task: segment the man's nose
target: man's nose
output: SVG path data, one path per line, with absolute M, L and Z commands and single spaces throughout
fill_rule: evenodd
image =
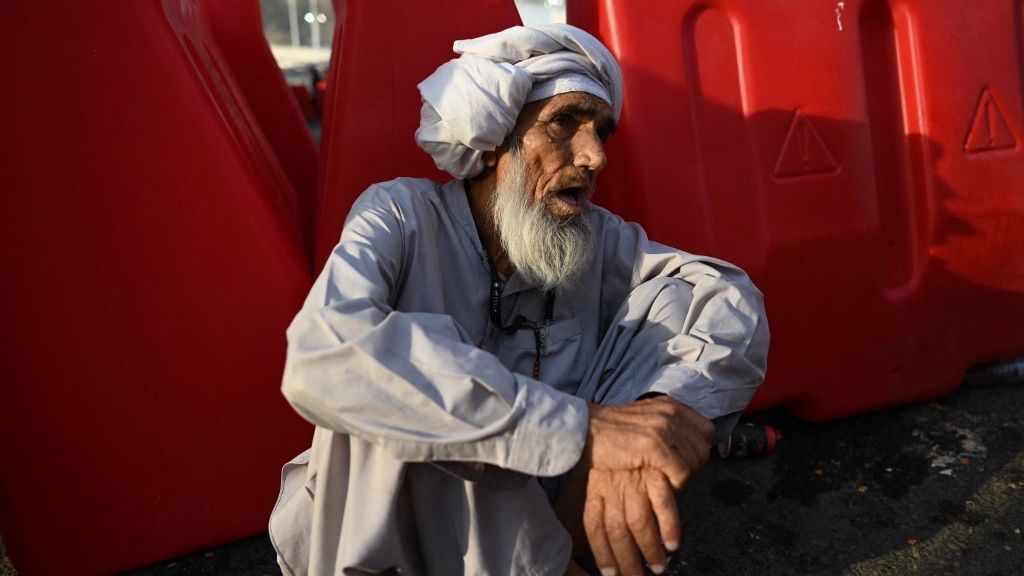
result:
M 590 129 L 578 130 L 574 142 L 574 167 L 585 169 L 596 173 L 602 170 L 607 164 L 607 158 L 604 151 L 604 143 L 594 130 Z

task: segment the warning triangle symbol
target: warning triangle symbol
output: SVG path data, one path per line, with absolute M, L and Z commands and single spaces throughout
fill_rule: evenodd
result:
M 989 89 L 985 87 L 982 92 L 965 143 L 965 150 L 969 153 L 978 153 L 1016 147 L 1016 141 L 1005 117 Z
M 835 172 L 840 168 L 811 122 L 800 110 L 796 110 L 780 152 L 772 175 L 777 178 L 789 178 L 815 174 L 822 174 Z

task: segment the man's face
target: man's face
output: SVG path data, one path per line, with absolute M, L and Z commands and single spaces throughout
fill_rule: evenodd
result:
M 532 203 L 541 202 L 549 213 L 563 220 L 582 214 L 586 202 L 591 197 L 597 173 L 605 167 L 607 161 L 604 151 L 604 144 L 614 131 L 616 126 L 611 107 L 602 99 L 584 92 L 568 92 L 526 105 L 520 113 L 515 130 L 522 138 L 520 151 L 526 166 L 527 187 L 532 193 Z M 507 152 L 498 158 L 497 178 L 500 183 L 506 175 L 509 161 Z
M 499 156 L 496 183 L 490 198 L 492 216 L 502 247 L 513 266 L 526 277 L 547 290 L 572 288 L 588 266 L 594 252 L 592 228 L 588 219 L 582 217 L 597 174 L 607 164 L 602 144 L 615 128 L 610 107 L 602 100 L 588 94 L 576 92 L 559 95 L 524 107 L 517 124 L 517 133 L 521 135 L 521 145 L 512 144 Z

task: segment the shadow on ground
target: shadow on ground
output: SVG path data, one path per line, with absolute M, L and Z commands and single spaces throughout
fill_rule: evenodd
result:
M 762 574 L 930 575 L 934 574 L 1009 575 L 1024 572 L 1024 385 L 964 388 L 944 400 L 883 411 L 826 424 L 802 424 L 781 413 L 761 413 L 752 419 L 776 425 L 784 434 L 778 454 L 758 460 L 713 462 L 687 489 L 680 500 L 686 524 L 685 546 L 671 573 L 675 575 Z

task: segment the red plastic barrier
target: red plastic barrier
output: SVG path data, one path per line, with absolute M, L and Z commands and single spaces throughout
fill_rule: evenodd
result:
M 350 2 L 334 0 L 337 22 L 325 104 L 321 149 L 321 193 L 316 262 L 321 264 L 338 240 L 344 219 L 353 201 L 370 184 L 403 176 L 431 177 L 443 181 L 451 178 L 435 168 L 429 156 L 415 145 L 414 133 L 419 123 L 420 98 L 416 85 L 445 61 L 456 56 L 452 51 L 453 41 L 494 32 L 521 23 L 513 0 L 437 0 L 429 2 L 408 2 L 401 0 L 379 0 L 371 2 Z
M 264 34 L 259 0 L 209 0 L 202 3 L 210 35 L 226 64 L 228 73 L 244 95 L 246 104 L 267 140 L 293 188 L 297 199 L 303 236 L 311 262 L 313 241 L 315 234 L 315 201 L 318 157 L 315 146 L 302 114 L 269 48 Z
M 1021 155 L 1022 21 L 1019 2 L 968 3 L 957 0 L 875 0 L 763 2 L 759 0 L 682 1 L 570 0 L 569 19 L 601 36 L 621 60 L 626 85 L 622 127 L 609 146 L 610 167 L 601 177 L 598 201 L 643 224 L 657 240 L 733 260 L 750 271 L 765 292 L 773 336 L 768 382 L 755 400 L 755 407 L 786 405 L 801 417 L 820 420 L 940 395 L 956 388 L 968 366 L 980 361 L 1024 355 L 1024 159 Z
M 0 229 L 0 296 L 3 380 L 0 396 L 0 529 L 13 562 L 21 574 L 99 574 L 135 566 L 262 531 L 275 499 L 280 465 L 308 442 L 309 429 L 280 398 L 279 386 L 284 354 L 284 330 L 309 287 L 293 190 L 204 23 L 204 5 L 193 0 L 70 2 L 49 3 L 44 26 L 33 2 L 5 6 L 7 26 L 0 48 L 11 57 L 2 68 L 0 159 L 4 222 Z

